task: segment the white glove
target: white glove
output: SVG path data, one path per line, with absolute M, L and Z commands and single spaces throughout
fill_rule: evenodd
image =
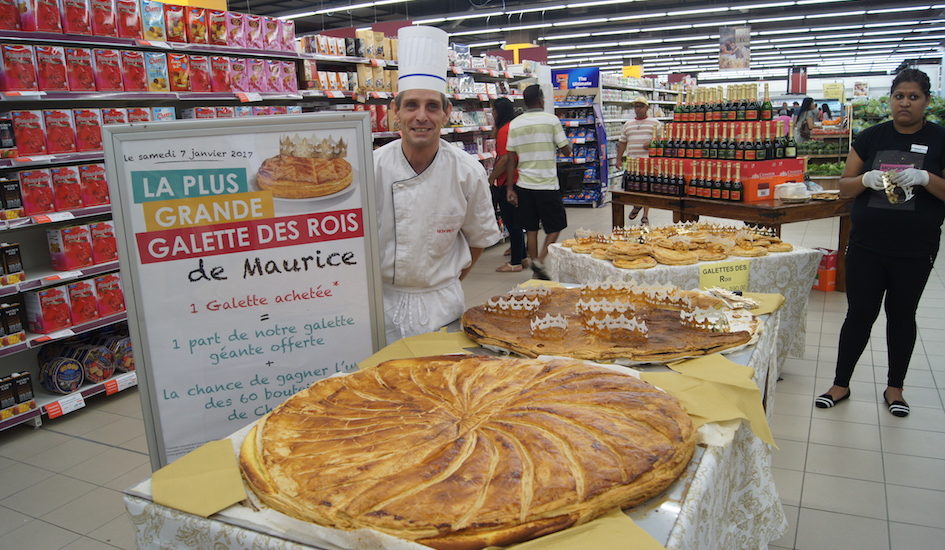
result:
M 863 174 L 862 183 L 867 188 L 879 191 L 884 191 L 885 187 L 883 181 L 883 172 L 879 170 L 872 170 Z
M 891 174 L 891 178 L 899 187 L 906 188 L 917 186 L 926 186 L 929 182 L 929 173 L 926 171 L 913 168 L 909 168 L 900 171 L 896 171 Z

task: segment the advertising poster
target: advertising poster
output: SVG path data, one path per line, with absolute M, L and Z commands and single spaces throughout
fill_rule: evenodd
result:
M 750 26 L 742 27 L 720 27 L 720 50 L 719 63 L 720 69 L 748 69 L 750 66 Z
M 108 128 L 106 156 L 117 234 L 122 235 L 121 269 L 143 391 L 153 466 L 166 464 L 210 440 L 220 439 L 261 417 L 290 396 L 324 377 L 355 371 L 357 362 L 374 352 L 384 335 L 374 240 L 372 153 L 365 115 L 318 115 L 220 121 L 192 121 Z
M 855 81 L 853 87 L 853 97 L 869 97 L 869 86 L 868 82 L 864 81 Z
M 598 68 L 592 67 L 586 68 L 577 68 L 557 70 L 552 70 L 552 80 L 554 88 L 559 90 L 572 89 L 595 88 L 599 87 L 600 73 Z

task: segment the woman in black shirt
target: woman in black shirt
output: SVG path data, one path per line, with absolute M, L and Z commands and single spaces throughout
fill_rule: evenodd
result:
M 835 378 L 831 389 L 814 400 L 817 408 L 829 408 L 850 397 L 849 382 L 855 366 L 868 342 L 872 326 L 885 300 L 888 365 L 887 387 L 882 395 L 888 409 L 895 416 L 907 416 L 911 410 L 903 397 L 903 384 L 916 339 L 916 310 L 938 251 L 942 224 L 945 218 L 945 180 L 942 176 L 945 160 L 945 129 L 924 119 L 930 100 L 930 80 L 924 72 L 905 68 L 893 80 L 890 97 L 891 121 L 866 129 L 855 140 L 839 183 L 842 196 L 855 197 L 851 214 L 852 228 L 846 259 L 846 278 L 848 309 L 840 334 Z M 909 199 L 893 204 L 887 199 L 883 179 L 885 172 Z

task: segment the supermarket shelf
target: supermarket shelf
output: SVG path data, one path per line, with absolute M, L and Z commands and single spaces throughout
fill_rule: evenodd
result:
M 372 139 L 389 138 L 400 138 L 400 132 L 393 132 L 387 131 L 389 132 L 372 132 Z
M 554 107 L 557 108 L 569 108 L 592 107 L 595 105 L 593 102 L 555 102 Z
M 44 214 L 39 214 L 28 217 L 16 218 L 8 220 L 0 220 L 0 231 L 24 228 L 29 226 L 69 220 L 111 213 L 111 205 L 106 205 L 94 206 L 63 212 L 59 212 Z
M 491 126 L 463 126 L 461 127 L 446 127 L 441 129 L 441 135 L 454 134 L 458 134 L 474 132 L 488 132 L 492 131 L 493 127 Z
M 104 161 L 104 156 L 102 152 L 85 152 L 81 153 L 66 153 L 47 155 L 37 155 L 25 157 L 18 157 L 7 159 L 0 159 L 0 169 L 51 165 L 52 164 Z
M 645 87 L 628 86 L 624 86 L 612 84 L 608 84 L 604 83 L 601 87 L 606 88 L 623 90 L 644 91 L 648 91 L 665 93 L 674 94 L 679 94 L 680 92 L 676 90 L 665 89 Z
M 302 99 L 302 93 L 269 92 L 104 92 L 38 91 L 40 92 L 0 92 L 0 102 L 72 101 L 130 101 L 211 100 L 217 101 L 221 100 L 247 102 L 256 102 L 270 100 L 297 100 Z
M 817 159 L 837 159 L 842 160 L 848 155 L 847 151 L 842 153 L 830 154 L 813 154 L 809 155 L 805 154 L 798 154 L 798 158 Z
M 46 270 L 35 273 L 31 272 L 34 276 L 18 283 L 4 286 L 0 286 L 0 297 L 54 285 L 73 280 L 118 270 L 119 266 L 118 261 L 113 261 L 86 267 L 78 270 L 63 272 L 59 272 L 51 270 Z
M 598 199 L 582 199 L 563 197 L 561 202 L 566 205 L 597 205 L 602 200 Z
M 495 79 L 506 80 L 525 78 L 533 75 L 523 74 L 516 74 L 509 71 L 503 71 L 481 68 L 466 68 L 453 66 L 449 66 L 449 74 L 456 75 L 477 75 Z
M 2 420 L 0 420 L 0 431 L 10 428 L 38 417 L 41 415 L 41 409 L 37 404 L 35 399 L 26 402 L 18 404 L 13 408 L 21 407 L 29 409 L 25 411 Z
M 623 118 L 605 118 L 604 121 L 606 123 L 623 123 L 631 119 L 629 117 L 625 117 Z
M 565 120 L 561 120 L 561 124 L 565 127 L 576 127 L 584 125 L 592 125 L 596 124 L 592 121 Z
M 569 141 L 573 144 L 577 144 L 596 143 L 596 139 L 592 138 L 569 138 Z
M 28 349 L 36 348 L 50 342 L 66 338 L 120 322 L 128 318 L 126 312 L 122 312 L 117 314 L 95 320 L 50 334 L 45 334 L 26 333 L 24 341 L 0 348 L 0 357 L 10 356 L 19 353 Z
M 137 386 L 137 378 L 136 371 L 130 371 L 116 374 L 108 379 L 98 383 L 85 384 L 77 391 L 70 394 L 60 395 L 50 393 L 40 387 L 35 389 L 36 395 L 37 409 L 51 419 L 61 416 L 85 406 L 84 399 L 103 393 L 110 395 L 129 388 Z M 65 404 L 71 402 L 72 406 L 67 408 Z M 59 405 L 57 409 L 55 404 Z
M 489 152 L 485 153 L 469 153 L 474 157 L 475 157 L 479 160 L 484 160 L 494 158 L 496 158 L 496 153 L 494 152 Z
M 557 161 L 558 164 L 586 164 L 590 162 L 583 158 L 573 158 L 564 160 L 559 158 Z M 589 161 L 592 162 L 597 162 L 595 161 Z

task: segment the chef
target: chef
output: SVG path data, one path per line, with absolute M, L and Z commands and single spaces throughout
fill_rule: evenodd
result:
M 445 95 L 448 41 L 446 32 L 433 27 L 409 26 L 399 30 L 399 91 L 390 108 L 399 126 L 402 138 L 377 149 L 374 155 L 374 169 L 378 195 L 379 243 L 387 341 L 436 330 L 460 317 L 465 308 L 461 280 L 466 276 L 485 248 L 501 239 L 492 203 L 485 170 L 477 160 L 465 151 L 440 139 L 440 130 L 448 119 L 452 107 Z

